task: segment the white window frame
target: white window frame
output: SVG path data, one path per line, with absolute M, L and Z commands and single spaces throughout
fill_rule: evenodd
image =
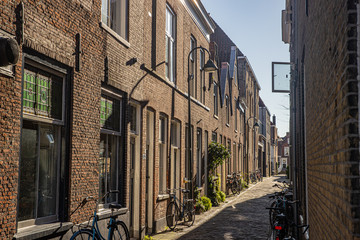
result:
M 122 38 L 127 41 L 129 37 L 128 30 L 129 15 L 128 10 L 129 0 L 102 0 L 101 11 L 101 22 Z M 119 26 L 116 28 L 116 26 L 112 26 L 111 19 L 110 21 L 110 16 L 112 12 L 116 12 L 119 16 L 115 16 L 117 23 L 115 23 Z M 112 10 L 109 6 L 110 6 L 111 2 L 115 2 L 119 4 L 118 6 L 119 8 L 117 12 Z
M 202 187 L 202 151 L 202 130 L 201 128 L 197 128 L 197 143 L 196 147 L 197 165 L 197 177 L 196 182 L 198 188 Z
M 171 82 L 176 83 L 176 59 L 176 54 L 175 56 L 176 50 L 176 17 L 173 11 L 168 4 L 167 6 L 166 4 L 166 12 L 165 43 L 165 71 L 166 79 L 170 81 Z
M 190 79 L 191 83 L 190 84 L 190 95 L 195 98 L 197 98 L 197 80 L 196 67 L 197 57 L 196 50 L 193 51 L 192 50 L 197 47 L 197 42 L 195 37 L 191 35 L 190 38 L 190 51 L 192 51 L 191 53 L 190 56 L 190 66 L 189 73 L 192 75 L 192 79 Z
M 226 125 L 229 126 L 230 118 L 230 102 L 229 102 L 230 100 L 228 96 L 226 94 L 225 98 L 225 102 L 226 114 Z
M 176 120 L 172 120 L 171 123 L 171 159 L 170 167 L 171 171 L 170 178 L 170 188 L 175 189 L 181 186 L 179 181 L 181 172 L 180 167 L 181 169 L 180 154 L 180 143 L 181 139 L 180 138 L 181 134 L 180 132 L 181 126 L 180 122 Z
M 218 104 L 219 100 L 218 99 L 219 93 L 218 95 L 219 91 L 219 88 L 217 84 L 217 83 L 214 82 L 213 85 L 214 83 L 214 95 L 213 93 L 214 99 L 214 115 L 217 116 L 218 116 L 219 112 L 217 111 L 219 111 Z
M 168 138 L 167 134 L 168 128 L 168 119 L 165 115 L 161 114 L 159 118 L 159 170 L 159 194 L 166 194 L 167 184 L 166 185 L 167 165 L 167 142 Z

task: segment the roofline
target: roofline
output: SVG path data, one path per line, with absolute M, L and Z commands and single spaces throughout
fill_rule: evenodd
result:
M 190 16 L 193 20 L 199 29 L 203 34 L 207 40 L 209 43 L 210 41 L 210 35 L 214 33 L 215 31 L 216 26 L 207 12 L 205 8 L 202 4 L 200 0 L 180 0 L 180 1 L 183 5 L 187 11 Z M 192 8 L 195 13 L 199 18 L 197 19 L 196 17 L 190 8 Z
M 238 56 L 238 59 L 245 59 L 245 60 L 250 67 L 252 74 L 254 75 L 255 81 L 260 91 L 261 89 L 261 88 L 256 76 L 254 71 L 247 57 L 245 56 Z
M 214 33 L 216 27 L 211 17 L 210 16 L 210 15 L 206 10 L 201 1 L 195 0 L 194 1 L 195 3 L 201 12 L 202 15 L 204 19 L 208 25 L 209 29 L 211 29 L 212 33 Z

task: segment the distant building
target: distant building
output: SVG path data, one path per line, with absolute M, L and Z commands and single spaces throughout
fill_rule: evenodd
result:
M 258 153 L 259 159 L 259 168 L 261 171 L 263 176 L 271 176 L 270 148 L 271 134 L 271 130 L 270 113 L 268 109 L 261 98 L 259 100 L 259 120 L 260 124 L 259 131 L 259 155 Z
M 280 172 L 285 172 L 290 163 L 290 134 L 288 131 L 285 136 L 278 139 L 278 163 L 277 170 L 280 174 Z
M 278 130 L 276 126 L 276 117 L 274 114 L 271 122 L 270 141 L 270 149 L 271 175 L 277 174 L 278 172 L 278 134 L 277 132 Z

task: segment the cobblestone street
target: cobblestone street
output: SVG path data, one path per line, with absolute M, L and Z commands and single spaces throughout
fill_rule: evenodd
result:
M 268 234 L 269 226 L 268 210 L 264 209 L 270 205 L 269 195 L 278 190 L 277 188 L 273 188 L 272 185 L 276 182 L 285 180 L 285 175 L 274 176 L 276 177 L 264 178 L 264 182 L 260 182 L 255 185 L 249 185 L 251 187 L 237 196 L 228 198 L 225 204 L 223 204 L 219 207 L 215 207 L 211 211 L 201 215 L 197 215 L 194 226 L 188 228 L 180 225 L 175 232 L 168 231 L 155 235 L 153 239 L 239 239 L 266 239 Z

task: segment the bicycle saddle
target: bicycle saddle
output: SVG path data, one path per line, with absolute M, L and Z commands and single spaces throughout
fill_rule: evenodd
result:
M 191 191 L 187 189 L 182 189 L 182 192 L 185 193 L 189 193 Z
M 111 203 L 110 205 L 109 203 L 109 208 L 116 209 L 121 209 L 122 208 L 121 204 L 115 204 Z

